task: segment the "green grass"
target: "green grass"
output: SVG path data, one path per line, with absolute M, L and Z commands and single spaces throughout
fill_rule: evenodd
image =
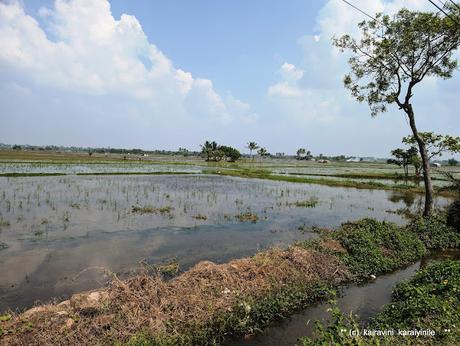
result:
M 204 170 L 203 173 L 208 174 L 258 179 L 262 179 L 276 181 L 280 181 L 296 183 L 317 184 L 335 187 L 342 187 L 362 189 L 376 189 L 387 190 L 404 191 L 416 193 L 424 193 L 423 187 L 415 187 L 412 185 L 398 184 L 390 185 L 379 182 L 369 181 L 371 182 L 364 182 L 349 180 L 338 180 L 318 178 L 309 178 L 286 175 L 282 175 L 272 174 L 269 170 L 261 169 L 237 169 L 233 170 Z M 447 196 L 455 196 L 457 192 L 448 190 L 443 190 L 441 191 L 437 191 L 440 195 Z
M 346 346 L 365 345 L 386 345 L 390 346 L 397 345 L 457 345 L 460 338 L 460 261 L 446 261 L 439 263 L 435 263 L 424 269 L 417 272 L 415 276 L 409 280 L 398 284 L 393 291 L 392 300 L 365 328 L 369 330 L 380 330 L 393 331 L 394 335 L 366 337 L 362 335 L 349 337 L 348 330 L 361 330 L 364 328 L 358 324 L 358 316 L 345 316 L 333 301 L 330 311 L 332 318 L 328 324 L 318 323 L 313 338 L 302 338 L 299 344 L 304 346 L 319 345 L 341 345 Z M 422 336 L 416 337 L 398 335 L 399 330 L 403 331 L 418 330 L 433 330 L 436 335 L 427 337 Z
M 356 179 L 370 179 L 383 180 L 418 181 L 418 178 L 414 175 L 409 175 L 407 178 L 402 174 L 396 172 L 390 173 L 392 172 L 377 172 L 371 173 L 373 172 L 359 173 L 344 173 L 330 174 L 314 173 L 316 172 L 310 173 L 298 173 L 292 172 L 294 173 L 286 173 L 289 175 L 304 175 L 311 176 L 334 177 Z M 440 177 L 432 176 L 431 180 L 448 181 L 448 179 Z

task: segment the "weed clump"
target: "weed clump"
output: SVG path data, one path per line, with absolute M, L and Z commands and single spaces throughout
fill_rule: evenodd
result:
M 5 220 L 2 218 L 0 218 L 0 228 L 3 227 L 9 227 L 11 225 L 10 221 L 6 220 Z
M 157 208 L 152 206 L 143 206 L 133 205 L 131 209 L 132 213 L 144 214 L 154 213 L 169 214 L 173 209 L 173 207 L 169 206 L 165 206 Z
M 296 206 L 297 207 L 312 208 L 316 207 L 319 202 L 318 198 L 313 197 L 308 200 L 302 201 L 297 201 L 292 204 Z
M 199 214 L 192 217 L 195 219 L 198 220 L 207 220 L 207 216 L 205 215 Z
M 246 212 L 236 215 L 236 218 L 241 222 L 245 222 L 250 221 L 248 222 L 256 223 L 257 222 L 259 218 L 258 215 L 249 211 L 247 212 Z
M 180 266 L 177 260 L 174 259 L 166 263 L 154 265 L 154 267 L 158 273 L 167 278 L 173 277 L 179 273 Z

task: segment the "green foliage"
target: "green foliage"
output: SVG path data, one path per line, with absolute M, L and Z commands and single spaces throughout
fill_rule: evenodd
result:
M 262 147 L 256 152 L 262 157 L 269 156 L 270 156 L 270 155 L 267 150 L 266 148 Z
M 342 313 L 335 300 L 329 301 L 330 307 L 328 311 L 331 315 L 330 321 L 325 325 L 319 321 L 315 321 L 315 337 L 313 338 L 304 337 L 299 340 L 299 345 L 305 346 L 324 345 L 333 345 L 350 346 L 365 345 L 365 341 L 361 336 L 350 337 L 348 333 L 349 330 L 360 330 L 358 319 L 351 314 L 347 317 Z
M 249 306 L 252 306 L 249 314 L 249 318 L 245 325 L 245 330 L 243 330 L 244 334 L 259 332 L 274 321 L 278 321 L 286 318 L 299 309 L 313 302 L 330 297 L 333 292 L 329 283 L 319 282 L 312 285 L 306 285 L 300 282 L 298 284 L 289 288 L 276 291 L 264 298 L 260 299 L 252 299 Z
M 333 233 L 332 237 L 340 242 L 348 252 L 340 256 L 350 270 L 361 278 L 367 278 L 372 274 L 376 275 L 380 273 L 388 272 L 413 262 L 422 256 L 426 251 L 425 247 L 421 241 L 412 235 L 413 233 L 399 227 L 393 223 L 371 219 L 361 219 L 363 220 L 343 224 L 339 230 Z
M 451 166 L 457 166 L 458 162 L 456 159 L 452 158 L 448 160 L 448 165 Z
M 460 324 L 460 275 L 460 261 L 444 261 L 430 266 L 420 271 L 411 280 L 398 284 L 393 293 L 392 302 L 385 307 L 365 328 L 369 330 L 395 330 L 395 336 L 376 336 L 368 337 L 361 335 L 351 337 L 348 333 L 349 329 L 359 331 L 364 330 L 359 324 L 358 316 L 345 316 L 337 306 L 336 302 L 332 300 L 330 310 L 331 318 L 328 324 L 317 322 L 314 337 L 300 339 L 300 345 L 306 346 L 319 345 L 344 345 L 348 346 L 367 345 L 456 345 L 460 339 L 460 329 L 456 326 Z M 396 335 L 398 330 L 429 329 L 435 331 L 435 337 L 422 339 Z M 445 332 L 445 328 L 451 331 Z
M 457 61 L 452 57 L 459 44 L 460 31 L 457 25 L 448 18 L 444 18 L 433 12 L 415 12 L 403 9 L 392 17 L 380 13 L 376 15 L 375 19 L 361 22 L 359 26 L 361 33 L 360 39 L 356 40 L 347 35 L 334 39 L 334 45 L 343 51 L 348 50 L 353 53 L 349 61 L 351 73 L 345 76 L 344 85 L 359 102 L 366 101 L 369 105 L 374 116 L 381 112 L 385 112 L 387 104 L 396 103 L 405 110 L 412 96 L 413 87 L 428 76 L 439 77 L 445 79 L 450 78 L 457 65 Z M 405 87 L 404 99 L 399 99 Z
M 310 150 L 307 151 L 305 148 L 299 148 L 296 153 L 296 159 L 299 160 L 311 160 L 313 157 Z M 345 157 L 344 160 L 345 162 Z
M 456 199 L 449 207 L 447 213 L 447 225 L 455 229 L 460 235 L 460 199 Z
M 241 153 L 236 149 L 232 147 L 228 146 L 220 146 L 219 148 L 223 153 L 226 158 L 231 162 L 235 162 L 236 161 L 241 157 Z
M 456 230 L 446 224 L 446 215 L 443 213 L 435 213 L 429 217 L 421 216 L 416 216 L 406 227 L 407 231 L 416 234 L 421 241 L 425 244 L 426 248 L 431 249 L 438 249 L 455 248 L 460 246 L 460 233 L 455 231 Z
M 436 331 L 436 340 L 433 340 L 433 344 L 450 344 L 449 341 L 458 341 L 460 336 L 460 329 L 456 326 L 460 324 L 460 281 L 460 261 L 446 261 L 434 264 L 425 269 L 418 272 L 411 280 L 399 284 L 393 292 L 392 302 L 375 319 L 371 325 L 376 328 L 399 328 L 404 329 L 411 328 L 424 329 L 429 328 Z M 450 333 L 444 333 L 445 328 L 451 329 Z
M 425 144 L 428 152 L 428 158 L 431 159 L 435 157 L 440 156 L 445 152 L 457 153 L 460 152 L 460 137 L 453 137 L 449 135 L 444 135 L 436 134 L 432 132 L 419 132 L 418 134 L 422 140 Z M 412 135 L 403 138 L 403 143 L 411 145 L 415 145 L 417 142 L 414 136 Z
M 163 345 L 219 345 L 224 343 L 228 336 L 241 336 L 259 333 L 272 323 L 283 319 L 302 308 L 318 300 L 330 298 L 332 293 L 330 285 L 325 283 L 319 282 L 307 285 L 301 282 L 271 292 L 263 297 L 243 297 L 229 310 L 214 316 L 206 323 L 197 325 L 192 324 L 185 330 L 178 331 L 172 323 L 170 329 L 166 335 L 153 337 L 141 332 L 127 344 L 132 346 Z
M 399 148 L 392 150 L 391 154 L 396 158 L 387 160 L 387 163 L 391 164 L 395 164 L 403 168 L 406 179 L 408 177 L 409 173 L 408 169 L 411 164 L 416 168 L 416 172 L 418 172 L 421 166 L 419 157 L 418 156 L 418 149 L 412 145 L 409 149 L 405 149 Z
M 153 267 L 156 271 L 162 275 L 167 278 L 169 278 L 173 277 L 179 273 L 180 266 L 178 261 L 176 260 L 178 259 L 174 259 L 165 263 L 164 263 L 153 265 Z
M 425 142 L 426 138 L 419 135 L 416 125 L 414 109 L 412 103 L 415 86 L 422 82 L 425 77 L 451 78 L 453 73 L 457 66 L 457 61 L 453 55 L 460 43 L 460 27 L 448 17 L 444 17 L 434 12 L 418 12 L 402 9 L 392 17 L 379 13 L 371 21 L 363 21 L 358 25 L 361 31 L 359 40 L 353 39 L 348 34 L 334 40 L 334 45 L 343 51 L 347 50 L 351 52 L 349 63 L 351 71 L 344 79 L 344 85 L 359 102 L 367 102 L 373 116 L 386 111 L 389 104 L 395 104 L 407 115 L 412 132 L 419 148 L 424 169 L 426 196 L 424 215 L 431 215 L 433 207 L 433 189 L 430 183 L 429 159 Z M 457 7 L 451 7 L 452 11 L 458 16 Z
M 210 333 L 215 335 L 216 330 L 220 332 L 222 338 L 225 334 L 236 335 L 249 335 L 259 333 L 275 321 L 279 321 L 286 318 L 296 311 L 316 301 L 330 297 L 332 291 L 329 284 L 319 282 L 307 285 L 299 281 L 296 285 L 292 285 L 272 292 L 264 297 L 250 297 L 240 300 L 231 310 L 231 314 L 224 314 L 216 318 L 217 323 L 213 327 L 208 333 L 208 341 Z
M 259 147 L 259 146 L 256 142 L 252 141 L 250 142 L 248 142 L 246 148 L 247 148 L 252 152 L 253 150 L 257 150 Z
M 5 315 L 0 315 L 0 322 L 2 322 L 9 321 L 12 317 L 12 315 L 10 314 L 3 314 Z
M 209 142 L 211 141 L 206 141 L 203 145 L 201 145 L 202 149 L 201 154 L 207 161 L 220 161 L 225 158 L 229 160 L 230 162 L 234 162 L 240 158 L 241 156 L 240 152 L 236 149 L 229 146 L 219 145 L 215 141 Z

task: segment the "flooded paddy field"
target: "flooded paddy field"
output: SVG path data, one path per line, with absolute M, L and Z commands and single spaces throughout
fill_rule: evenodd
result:
M 38 300 L 47 301 L 54 297 L 65 297 L 76 292 L 101 286 L 107 282 L 107 272 L 113 272 L 123 277 L 140 268 L 140 262 L 151 264 L 168 262 L 175 259 L 184 270 L 201 260 L 224 262 L 234 258 L 251 255 L 262 249 L 275 245 L 284 246 L 296 241 L 316 236 L 311 227 L 334 227 L 346 221 L 369 217 L 403 223 L 404 219 L 398 212 L 406 208 L 416 210 L 422 203 L 422 196 L 392 191 L 354 189 L 210 175 L 169 175 L 83 176 L 70 175 L 54 177 L 32 177 L 0 178 L 0 265 L 2 272 L 0 279 L 0 311 L 28 307 Z M 437 206 L 445 206 L 449 199 L 439 197 L 436 201 Z
M 8 164 L 0 163 L 0 175 L 10 174 L 14 173 L 19 174 L 71 174 L 102 174 L 106 173 L 110 174 L 119 173 L 153 173 L 164 172 L 171 173 L 176 172 L 201 173 L 202 169 L 201 167 L 193 165 L 160 164 L 132 163 L 72 163 L 34 162 L 9 162 Z
M 372 162 L 330 162 L 324 163 L 291 159 L 258 158 L 255 161 L 244 159 L 236 163 L 226 162 L 207 162 L 198 156 L 186 157 L 169 155 L 146 157 L 130 157 L 125 160 L 119 155 L 99 155 L 91 156 L 56 154 L 46 156 L 42 153 L 32 153 L 14 161 L 8 156 L 2 156 L 0 151 L 0 176 L 26 175 L 49 175 L 120 174 L 140 174 L 207 173 L 207 169 L 238 170 L 242 172 L 254 170 L 261 170 L 276 175 L 318 180 L 361 184 L 372 183 L 383 184 L 389 187 L 393 186 L 397 187 L 402 185 L 416 189 L 422 187 L 422 182 L 406 181 L 402 179 L 403 170 L 397 166 L 384 163 Z M 460 166 L 444 166 L 432 170 L 433 185 L 439 188 L 451 185 L 445 174 L 447 172 L 460 179 Z M 410 174 L 414 175 L 413 168 L 409 168 Z

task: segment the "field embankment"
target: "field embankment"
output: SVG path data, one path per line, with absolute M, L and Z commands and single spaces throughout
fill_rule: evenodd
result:
M 391 271 L 416 261 L 431 248 L 442 247 L 459 247 L 460 237 L 453 229 L 445 226 L 443 216 L 436 216 L 431 220 L 419 219 L 406 227 L 399 227 L 394 224 L 367 219 L 345 224 L 335 231 L 321 230 L 319 239 L 295 244 L 285 250 L 275 248 L 261 252 L 255 256 L 219 265 L 209 262 L 201 262 L 188 271 L 170 280 L 166 280 L 157 275 L 140 275 L 124 281 L 115 278 L 106 289 L 75 295 L 63 303 L 39 306 L 19 315 L 3 315 L 1 321 L 0 343 L 9 345 L 78 344 L 92 344 L 121 343 L 149 345 L 198 344 L 221 343 L 230 337 L 254 334 L 266 327 L 275 320 L 281 319 L 314 301 L 328 296 L 332 287 L 354 281 L 368 280 L 371 276 Z M 427 241 L 427 234 L 434 235 Z
M 264 179 L 268 180 L 310 184 L 317 184 L 334 187 L 344 187 L 362 189 L 375 189 L 399 191 L 422 194 L 424 190 L 423 186 L 415 186 L 411 184 L 388 184 L 377 181 L 363 181 L 348 179 L 350 180 L 335 180 L 332 175 L 328 175 L 329 178 L 319 178 L 274 174 L 267 170 L 257 169 L 242 169 L 226 170 L 205 170 L 203 173 L 247 178 Z M 440 187 L 435 190 L 435 194 L 446 197 L 455 197 L 457 193 L 454 188 L 446 187 Z M 358 177 L 356 174 L 354 178 Z
M 364 346 L 379 345 L 457 345 L 460 338 L 460 294 L 460 261 L 449 260 L 439 263 L 435 263 L 420 271 L 412 278 L 397 285 L 393 291 L 392 300 L 373 320 L 364 326 L 359 324 L 359 316 L 344 315 L 332 300 L 331 310 L 332 319 L 327 325 L 319 324 L 313 338 L 303 338 L 299 344 L 305 346 L 339 344 L 345 346 L 360 345 Z M 349 331 L 354 331 L 353 337 Z

